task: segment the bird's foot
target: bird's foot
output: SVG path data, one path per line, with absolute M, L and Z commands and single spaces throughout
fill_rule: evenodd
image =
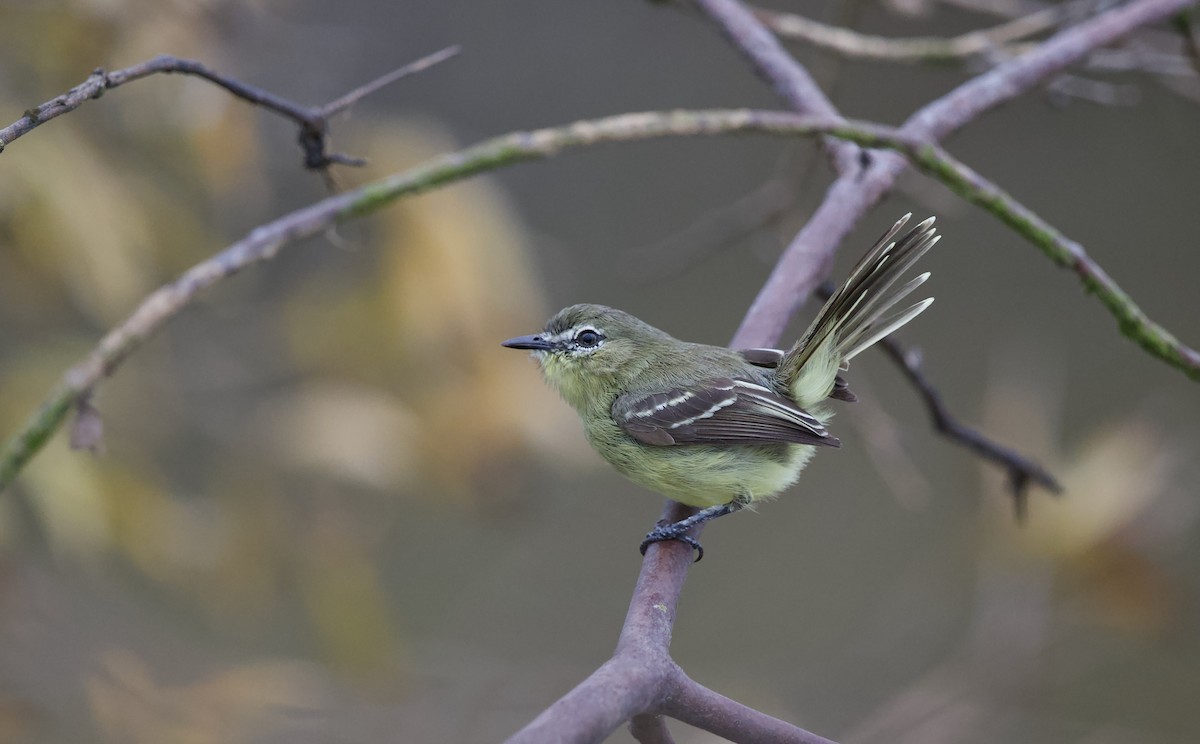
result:
M 704 550 L 699 541 L 684 533 L 693 525 L 689 524 L 682 527 L 680 523 L 660 524 L 648 533 L 640 545 L 639 550 L 644 556 L 648 548 L 653 543 L 674 540 L 687 544 L 697 553 L 694 562 L 698 562 L 704 557 Z

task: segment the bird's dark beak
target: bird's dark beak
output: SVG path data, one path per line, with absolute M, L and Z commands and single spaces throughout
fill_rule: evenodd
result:
M 510 348 L 549 351 L 554 346 L 540 335 L 528 335 L 514 338 L 502 342 L 502 346 Z

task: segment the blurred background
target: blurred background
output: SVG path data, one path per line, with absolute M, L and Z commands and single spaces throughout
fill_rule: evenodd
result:
M 659 513 L 662 500 L 622 480 L 589 451 L 573 413 L 542 386 L 534 364 L 498 341 L 536 330 L 557 307 L 582 300 L 618 305 L 685 339 L 725 344 L 782 248 L 819 200 L 830 173 L 809 144 L 750 137 L 608 145 L 502 171 L 394 205 L 219 285 L 132 357 L 94 399 L 106 425 L 103 454 L 74 453 L 58 434 L 0 502 L 0 742 L 493 742 L 506 737 L 609 657 L 640 564 L 636 546 Z M 938 303 L 901 336 L 924 351 L 928 372 L 961 419 L 1047 464 L 1067 488 L 1060 500 L 1035 491 L 1025 527 L 1015 525 L 1001 474 L 931 433 L 918 399 L 878 353 L 859 357 L 849 377 L 862 402 L 838 408 L 839 451 L 823 453 L 784 499 L 706 530 L 707 560 L 692 570 L 681 604 L 672 652 L 693 678 L 745 703 L 843 742 L 1191 742 L 1200 740 L 1200 498 L 1200 387 L 1123 339 L 1102 306 L 997 221 L 911 174 L 838 253 L 837 276 L 901 213 L 936 214 L 946 238 L 925 262 Z M 334 148 L 371 160 L 367 169 L 336 171 L 345 188 L 495 134 L 634 110 L 781 105 L 712 27 L 692 11 L 642 2 L 209 0 L 0 1 L 0 125 L 83 80 L 94 67 L 117 69 L 165 52 L 194 59 L 300 103 L 321 103 L 423 55 L 459 43 L 461 56 L 371 96 L 334 124 Z M 0 157 L 0 434 L 13 433 L 59 376 L 153 289 L 265 222 L 328 194 L 321 177 L 303 171 L 292 126 L 193 78 L 159 76 L 122 87 L 14 142 Z M 1196 277 L 1200 272 L 1200 100 L 1195 76 L 1081 71 L 1074 79 L 988 114 L 947 143 L 950 150 L 1084 245 L 1153 317 L 1193 345 L 1200 343 Z M 847 116 L 893 123 L 975 73 L 977 65 L 929 67 L 848 61 L 792 44 Z M 993 25 L 1033 6 L 1011 1 L 980 10 L 932 1 L 786 2 L 772 6 L 886 36 L 947 35 Z M 679 742 L 715 739 L 673 723 Z

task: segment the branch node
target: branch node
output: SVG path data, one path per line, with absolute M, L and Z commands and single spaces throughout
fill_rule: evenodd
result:
M 78 451 L 86 450 L 98 455 L 104 452 L 104 424 L 99 412 L 91 403 L 91 392 L 80 397 L 75 406 L 76 415 L 70 431 L 69 440 L 70 449 Z

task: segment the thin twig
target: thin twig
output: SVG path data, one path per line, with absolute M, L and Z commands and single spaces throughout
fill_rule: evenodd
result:
M 23 117 L 0 131 L 0 153 L 9 144 L 47 121 L 74 110 L 87 101 L 99 98 L 107 91 L 154 74 L 187 74 L 206 80 L 226 90 L 237 97 L 273 112 L 296 123 L 300 129 L 299 141 L 305 154 L 305 168 L 323 171 L 333 164 L 360 165 L 366 161 L 341 154 L 327 152 L 328 118 L 366 95 L 390 83 L 458 54 L 458 47 L 449 47 L 407 65 L 325 106 L 319 107 L 306 107 L 259 88 L 219 73 L 198 61 L 163 55 L 110 73 L 98 68 L 84 82 L 61 95 L 25 112 Z
M 637 284 L 646 285 L 675 277 L 705 258 L 728 246 L 737 245 L 753 233 L 789 214 L 794 214 L 797 197 L 795 187 L 788 179 L 776 176 L 729 204 L 707 212 L 693 223 L 655 244 L 627 250 L 618 256 L 617 263 L 622 273 Z
M 1008 20 L 988 29 L 972 31 L 953 37 L 929 37 L 895 38 L 866 34 L 850 29 L 824 23 L 793 13 L 757 8 L 752 11 L 774 33 L 784 39 L 802 41 L 816 47 L 850 58 L 887 62 L 942 64 L 982 58 L 994 64 L 996 54 L 1002 52 L 1004 57 L 1011 58 L 1036 48 L 1036 43 L 1017 43 L 1021 40 L 1059 26 L 1082 8 L 1094 9 L 1094 0 L 1075 0 L 1065 5 L 1049 5 Z M 1188 57 L 1149 48 L 1137 49 L 1097 49 L 1087 56 L 1086 65 L 1091 70 L 1110 72 L 1138 71 L 1165 77 L 1195 77 L 1197 71 Z M 1197 43 L 1188 29 L 1184 14 L 1175 16 L 1185 42 Z
M 319 108 L 320 113 L 325 117 L 330 117 L 352 106 L 360 99 L 404 78 L 447 60 L 461 53 L 461 46 L 454 45 L 429 55 L 382 76 Z
M 908 163 L 903 157 L 888 152 L 865 153 L 870 165 L 864 171 L 840 174 L 826 193 L 825 198 L 785 250 L 751 306 L 735 336 L 736 347 L 774 346 L 783 328 L 815 288 L 825 279 L 832 265 L 833 254 L 855 224 L 889 191 Z M 1087 56 L 1093 50 L 1109 44 L 1141 26 L 1167 18 L 1188 6 L 1193 0 L 1134 0 L 1124 5 L 1105 12 L 1062 31 L 1028 53 L 993 68 L 920 109 L 898 130 L 902 135 L 936 143 L 990 109 L 1016 98 Z M 1183 357 L 1181 368 L 1187 370 L 1195 367 L 1189 353 L 1170 353 L 1173 358 Z
M 967 60 L 1008 44 L 1054 28 L 1063 20 L 1065 14 L 1058 8 L 1047 8 L 1000 24 L 990 29 L 973 31 L 949 38 L 932 37 L 894 38 L 865 34 L 849 29 L 823 23 L 792 13 L 756 8 L 754 14 L 777 35 L 786 39 L 803 41 L 820 48 L 853 58 L 892 62 L 941 63 Z
M 908 349 L 893 335 L 880 340 L 879 345 L 900 369 L 909 383 L 917 390 L 924 403 L 933 427 L 946 438 L 972 451 L 976 456 L 992 462 L 1005 470 L 1019 518 L 1023 516 L 1029 485 L 1037 484 L 1056 494 L 1061 492 L 1061 485 L 1045 468 L 1032 459 L 1024 456 L 960 422 L 944 404 L 940 393 L 924 373 L 922 355 L 915 350 Z M 820 297 L 827 300 L 834 291 L 833 284 L 826 282 L 815 293 Z
M 1061 485 L 1043 466 L 1013 450 L 995 442 L 976 430 L 963 424 L 954 417 L 943 403 L 940 393 L 923 372 L 921 355 L 915 351 L 906 349 L 895 338 L 884 338 L 880 345 L 922 397 L 934 428 L 948 439 L 966 448 L 982 459 L 989 460 L 1005 470 L 1012 495 L 1017 519 L 1021 521 L 1025 518 L 1029 486 L 1035 483 L 1055 494 L 1061 493 Z
M 1096 49 L 1084 62 L 1088 68 L 1103 72 L 1113 70 L 1134 70 L 1152 75 L 1157 82 L 1168 90 L 1192 100 L 1199 99 L 1195 84 L 1200 68 L 1200 56 L 1193 56 L 1186 47 L 1189 39 L 1184 39 L 1185 49 L 1183 55 L 1165 50 L 1176 48 L 1178 40 L 1177 32 L 1189 24 L 1188 11 L 1175 14 L 1173 20 L 1176 31 L 1169 31 L 1149 26 L 1138 27 L 1126 43 L 1127 49 Z M 1081 20 L 1097 13 L 1096 0 L 1074 0 L 1058 5 L 1038 0 L 1010 0 L 1006 2 L 995 2 L 991 0 L 940 0 L 951 6 L 996 17 L 1013 19 L 1023 15 L 1057 8 L 1063 12 L 1064 22 Z M 1023 42 L 1008 45 L 1007 50 L 1013 57 L 1032 48 Z M 1195 70 L 1185 77 L 1182 70 L 1186 66 L 1194 66 Z

